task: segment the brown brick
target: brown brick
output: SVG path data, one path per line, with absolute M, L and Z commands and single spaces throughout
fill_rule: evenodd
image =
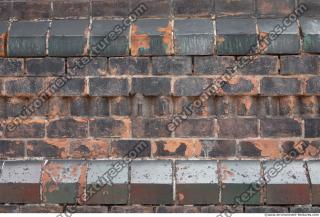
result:
M 157 140 L 152 143 L 152 153 L 153 157 L 194 157 L 196 153 L 197 149 L 196 147 L 200 146 L 195 144 L 199 143 L 198 142 L 191 139 L 190 140 L 170 139 L 167 140 Z
M 25 156 L 25 142 L 23 141 L 5 140 L 0 140 L 0 159 L 13 158 L 21 158 Z
M 53 17 L 57 18 L 76 17 L 86 18 L 89 17 L 89 13 L 90 4 L 88 0 L 80 0 L 76 1 L 72 0 L 63 1 L 57 0 L 58 1 L 53 1 Z
M 302 129 L 301 122 L 300 120 L 285 118 L 264 118 L 266 119 L 261 119 L 261 136 L 264 137 L 297 137 L 302 135 Z
M 0 205 L 0 213 L 18 213 L 19 211 L 19 206 L 17 205 Z
M 236 141 L 234 140 L 211 140 L 207 139 L 209 140 L 201 140 L 201 147 L 196 149 L 197 153 L 197 156 L 206 157 L 234 157 L 236 154 Z M 197 151 L 201 151 L 200 153 Z
M 138 138 L 145 137 L 143 138 L 153 137 L 157 138 L 158 137 L 169 137 L 171 133 L 167 128 L 167 124 L 169 123 L 169 119 L 157 118 L 137 118 L 132 120 L 132 136 Z
M 258 124 L 257 119 L 253 118 L 227 118 L 225 119 L 218 119 L 218 136 L 221 138 L 238 138 L 253 137 L 257 137 L 258 135 Z
M 35 205 L 28 204 L 20 206 L 20 212 L 23 213 L 62 213 L 64 207 L 60 205 L 48 205 L 50 204 L 42 205 Z
M 89 125 L 90 135 L 96 137 L 117 137 L 126 138 L 130 137 L 131 133 L 131 120 L 123 118 L 123 119 L 103 118 L 99 118 L 101 119 L 94 119 L 90 120 L 90 124 Z
M 64 139 L 52 139 L 48 140 L 33 140 L 27 141 L 27 146 L 26 144 L 27 152 L 27 156 L 30 157 L 36 157 L 57 158 L 66 158 L 70 155 L 68 153 L 69 145 L 68 140 Z
M 5 133 L 5 137 L 10 138 L 43 138 L 45 135 L 45 121 L 43 120 L 25 120 L 27 121 L 22 121 L 19 125 L 19 121 L 18 124 L 14 121 L 8 121 L 7 125 L 7 129 Z
M 47 19 L 51 17 L 51 8 L 50 1 L 43 1 L 30 0 L 26 1 L 14 1 L 13 4 L 13 16 L 18 19 L 21 20 L 45 19 Z
M 214 129 L 215 125 L 214 123 L 214 119 L 208 118 L 201 118 L 197 119 L 193 118 L 185 121 L 180 124 L 177 128 L 175 134 L 176 137 L 213 137 L 214 135 Z
M 153 213 L 154 208 L 151 206 L 142 206 L 136 205 L 138 206 L 112 206 L 110 212 L 113 213 Z
M 69 212 L 72 213 L 75 211 L 75 213 L 108 213 L 109 211 L 109 210 L 108 206 L 89 206 L 86 205 L 82 206 L 71 206 L 66 208 L 67 211 L 71 211 Z
M 295 1 L 293 0 L 284 0 L 280 2 L 276 0 L 257 0 L 256 5 L 257 3 L 257 12 L 258 16 L 263 17 L 284 17 L 293 11 L 295 6 Z
M 83 139 L 81 140 L 74 140 L 70 141 L 70 157 L 77 159 L 81 159 L 85 158 L 86 159 L 107 158 L 109 155 L 109 148 L 110 146 L 109 141 L 105 140 L 91 139 Z
M 133 152 L 137 154 L 132 157 L 136 158 L 149 157 L 151 156 L 151 145 L 150 141 L 144 140 L 116 140 L 111 142 L 111 156 L 114 157 L 122 157 L 122 158 L 127 155 L 130 157 L 131 152 Z
M 88 121 L 87 119 L 79 118 L 63 118 L 55 120 L 50 120 L 49 123 L 47 127 L 47 136 L 50 138 L 84 138 L 88 136 Z
M 185 206 L 161 206 L 156 208 L 156 213 L 199 213 L 199 211 L 200 211 L 198 207 L 194 207 L 190 206 L 191 207 Z
M 220 94 L 233 95 L 257 95 L 258 93 L 259 85 L 259 81 L 258 79 L 254 77 L 250 78 L 244 77 L 234 76 L 223 85 L 222 84 L 222 88 L 223 92 Z
M 240 155 L 244 157 L 262 158 L 273 159 L 279 159 L 281 156 L 280 148 L 279 146 L 279 142 L 276 140 L 251 140 L 247 141 L 241 141 L 239 142 L 240 148 Z

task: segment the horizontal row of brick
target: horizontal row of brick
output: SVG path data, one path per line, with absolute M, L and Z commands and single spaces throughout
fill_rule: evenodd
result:
M 78 117 L 105 117 L 114 116 L 129 117 L 133 118 L 142 116 L 146 118 L 169 117 L 182 112 L 184 108 L 188 108 L 188 105 L 194 101 L 197 97 L 168 97 L 164 96 L 156 97 L 148 97 L 137 96 L 133 97 L 52 97 L 40 108 L 29 116 L 48 119 L 52 119 L 58 117 L 67 117 L 71 116 Z M 193 117 L 245 117 L 257 117 L 261 118 L 266 117 L 318 117 L 320 114 L 320 97 L 314 96 L 286 96 L 274 97 L 252 96 L 216 96 L 208 99 L 207 102 L 203 103 L 203 107 L 195 108 L 190 116 Z M 24 111 L 24 106 L 28 105 L 32 102 L 32 98 L 24 97 L 0 97 L 0 119 L 10 118 L 15 117 Z
M 85 138 L 89 137 L 102 138 L 116 137 L 125 138 L 150 138 L 173 137 L 177 138 L 182 137 L 208 137 L 231 138 L 255 138 L 260 136 L 266 138 L 296 137 L 315 138 L 320 137 L 320 118 L 308 118 L 304 119 L 294 118 L 244 118 L 240 117 L 236 118 L 191 118 L 184 122 L 176 129 L 174 133 L 168 130 L 168 124 L 178 122 L 176 119 L 162 118 L 135 118 L 131 119 L 127 118 L 93 118 L 68 117 L 64 118 L 47 120 L 41 119 L 21 121 L 9 120 L 4 120 L 7 124 L 3 133 L 5 138 Z M 12 130 L 13 126 L 17 127 Z
M 171 15 L 179 17 L 206 16 L 216 15 L 217 16 L 253 16 L 255 15 L 260 17 L 271 16 L 279 17 L 284 16 L 289 12 L 293 10 L 297 3 L 302 3 L 309 7 L 308 16 L 319 16 L 320 6 L 319 2 L 316 0 L 287 0 L 280 1 L 274 0 L 232 0 L 227 1 L 223 0 L 136 0 L 84 0 L 70 0 L 66 1 L 58 0 L 42 1 L 30 0 L 26 1 L 16 0 L 11 1 L 2 1 L 0 4 L 0 19 L 8 19 L 12 17 L 19 19 L 38 19 L 77 17 L 82 17 L 86 18 L 90 16 L 97 17 L 120 17 L 125 16 L 140 3 L 145 3 L 149 10 L 142 16 L 147 17 L 167 17 Z
M 161 139 L 150 139 L 142 140 L 145 145 L 143 151 L 138 154 L 135 158 L 141 158 L 145 159 L 149 158 L 154 159 L 162 158 L 179 159 L 191 158 L 204 159 L 280 159 L 289 154 L 291 150 L 296 149 L 295 144 L 299 144 L 300 140 L 272 139 L 243 139 L 239 140 L 199 139 L 195 138 L 189 139 L 186 138 L 182 139 L 163 138 Z M 90 160 L 94 159 L 121 158 L 131 151 L 141 141 L 126 139 L 80 139 L 29 139 L 25 140 L 21 139 L 12 139 L 10 140 L 0 140 L 0 159 L 86 159 Z M 320 139 L 304 141 L 305 147 L 301 147 L 305 152 L 296 159 L 316 159 L 320 157 Z
M 73 206 L 53 205 L 45 204 L 39 205 L 30 204 L 26 205 L 0 205 L 0 213 L 57 213 L 68 212 L 72 211 L 76 213 L 201 213 L 222 213 L 226 211 L 237 213 L 305 213 L 320 213 L 320 207 L 318 206 L 301 205 L 293 206 L 244 206 L 240 205 L 236 207 L 225 205 L 195 206 L 143 206 L 139 205 L 125 206 L 107 206 L 95 205 Z
M 192 19 L 182 20 L 156 19 L 139 19 L 130 26 L 119 20 L 94 20 L 91 25 L 89 20 L 64 20 L 42 21 L 21 21 L 10 23 L 0 22 L 0 56 L 18 57 L 57 56 L 67 57 L 78 56 L 138 56 L 187 55 L 210 55 L 214 53 L 221 55 L 251 55 L 256 53 L 277 54 L 298 54 L 302 52 L 311 53 L 320 53 L 319 39 L 320 35 L 320 19 L 302 17 L 300 21 L 301 31 L 297 21 L 288 27 L 287 21 L 281 19 L 227 18 L 218 18 L 214 21 L 210 19 Z M 278 25 L 283 29 L 280 33 L 275 29 Z M 275 37 L 278 33 L 282 37 Z
M 290 75 L 320 75 L 320 56 L 316 55 L 283 55 L 278 58 L 278 56 L 270 56 L 262 55 L 260 56 L 235 58 L 230 56 L 176 56 L 142 57 L 95 57 L 91 58 L 89 63 L 82 68 L 78 68 L 74 65 L 82 59 L 78 58 L 58 58 L 54 57 L 36 58 L 0 58 L 0 77 L 16 77 L 25 76 L 36 77 L 61 76 L 72 73 L 75 76 L 99 76 L 148 75 L 160 76 L 165 75 L 179 76 L 194 75 L 221 75 L 227 72 L 230 68 L 237 67 L 234 74 L 247 75 L 281 75 L 285 76 Z M 249 61 L 251 62 L 239 68 L 240 63 Z
M 198 77 L 192 76 L 175 78 L 169 77 L 152 77 L 109 77 L 73 78 L 66 82 L 61 78 L 54 78 L 50 77 L 46 78 L 31 77 L 17 78 L 8 78 L 0 79 L 0 95 L 12 97 L 28 97 L 49 92 L 53 89 L 58 89 L 51 95 L 58 96 L 93 96 L 107 97 L 126 96 L 140 94 L 146 96 L 200 96 L 211 84 L 215 84 L 215 79 L 211 77 Z M 253 96 L 257 95 L 268 96 L 295 96 L 320 95 L 320 76 L 289 77 L 278 77 L 274 76 L 270 77 L 254 76 L 235 76 L 225 84 L 216 93 L 216 95 L 249 95 Z
M 267 161 L 263 162 L 257 161 L 207 161 L 199 160 L 177 161 L 173 162 L 168 160 L 146 161 L 135 160 L 128 164 L 122 160 L 118 161 L 114 160 L 92 161 L 74 161 L 52 160 L 44 162 L 40 161 L 3 161 L 0 179 L 1 203 L 18 203 L 73 204 L 142 204 L 156 205 L 161 204 L 205 205 L 210 204 L 244 204 L 257 205 L 261 204 L 276 205 L 291 205 L 320 204 L 319 192 L 320 182 L 319 175 L 320 161 L 293 161 L 288 158 L 280 161 Z

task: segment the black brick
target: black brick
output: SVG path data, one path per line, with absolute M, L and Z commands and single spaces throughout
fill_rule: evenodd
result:
M 149 70 L 149 58 L 145 57 L 112 57 L 110 58 L 109 59 L 109 74 L 114 75 L 137 75 L 144 74 L 142 75 L 148 74 Z
M 171 79 L 169 78 L 150 77 L 146 77 L 144 78 L 133 78 L 132 81 L 132 92 L 133 94 L 140 93 L 144 95 L 145 96 L 153 96 L 166 95 L 170 95 L 171 91 L 171 87 L 170 83 Z
M 152 60 L 152 74 L 155 75 L 188 75 L 192 74 L 192 61 L 191 57 L 153 57 Z
M 306 119 L 305 122 L 305 136 L 308 138 L 315 138 L 320 137 L 320 119 Z
M 269 95 L 273 96 L 274 95 L 297 95 L 301 94 L 301 81 L 296 78 L 281 78 L 269 77 L 265 77 L 267 78 L 262 78 L 261 83 L 261 94 L 265 95 Z
M 83 138 L 87 137 L 88 133 L 88 121 L 85 119 L 83 119 L 61 118 L 63 119 L 54 120 L 50 121 L 47 127 L 47 136 L 50 138 Z
M 128 96 L 129 94 L 129 90 L 128 81 L 127 79 L 107 78 L 90 78 L 89 83 L 89 92 L 90 96 Z
M 173 0 L 173 7 L 174 15 L 177 17 L 189 17 L 193 16 L 202 17 L 207 17 L 211 15 L 213 13 L 214 9 L 214 1 L 212 0 Z
M 287 75 L 296 74 L 319 74 L 319 65 L 320 58 L 318 56 L 312 55 L 300 55 L 298 56 L 281 56 L 281 68 L 280 70 L 281 74 Z
M 271 119 L 261 119 L 261 136 L 264 137 L 297 137 L 302 135 L 302 129 L 301 122 L 294 119 L 282 118 L 275 118 Z
M 50 57 L 46 58 L 38 58 L 26 59 L 26 67 L 27 75 L 30 76 L 39 76 L 37 77 L 46 76 L 57 76 L 65 74 L 65 60 L 61 58 L 53 58 Z

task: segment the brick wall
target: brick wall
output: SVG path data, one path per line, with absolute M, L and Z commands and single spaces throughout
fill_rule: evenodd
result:
M 316 0 L 230 0 L 129 0 L 83 0 L 75 1 L 0 1 L 0 212 L 224 212 L 319 212 L 319 200 L 320 114 L 320 3 Z M 209 86 L 215 83 L 231 69 L 236 69 L 219 90 L 202 101 L 202 105 L 190 107 Z M 271 44 L 265 44 L 264 39 L 273 36 L 271 32 L 277 26 L 284 27 L 284 18 L 294 12 L 298 20 L 289 24 Z M 127 25 L 121 21 L 142 4 L 147 9 Z M 261 187 L 247 199 L 241 198 L 259 179 Z M 268 174 L 275 163 L 278 172 L 268 181 Z M 296 15 L 301 6 L 306 8 L 302 14 Z M 177 125 L 173 130 L 169 130 L 173 123 Z M 241 204 L 236 202 L 240 195 Z

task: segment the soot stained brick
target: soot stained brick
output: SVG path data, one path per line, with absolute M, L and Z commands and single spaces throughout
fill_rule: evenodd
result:
M 140 74 L 144 75 L 148 74 L 149 70 L 149 58 L 147 57 L 112 57 L 110 58 L 109 59 L 109 73 L 112 75 L 140 75 Z
M 261 79 L 261 94 L 264 95 L 273 96 L 277 96 L 284 95 L 282 96 L 289 95 L 300 95 L 301 93 L 301 82 L 299 79 L 295 78 L 290 78 L 270 77 L 266 77 Z
M 48 57 L 46 58 L 38 58 L 26 59 L 26 71 L 28 76 L 39 76 L 37 77 L 46 76 L 59 76 L 65 74 L 65 62 L 63 58 L 54 58 Z
M 128 81 L 127 79 L 107 78 L 90 78 L 89 81 L 89 95 L 92 96 L 128 96 L 129 94 L 129 86 Z
M 128 0 L 93 0 L 92 3 L 92 15 L 95 17 L 120 17 L 127 16 L 127 15 L 129 12 L 129 7 L 130 5 Z
M 268 119 L 261 119 L 261 133 L 262 137 L 296 137 L 301 136 L 302 132 L 301 122 L 297 120 L 293 119 L 283 118 L 270 118 Z
M 0 58 L 0 76 L 22 76 L 23 74 L 23 59 L 13 58 Z
M 173 3 L 173 12 L 176 17 L 190 17 L 194 16 L 201 17 L 207 17 L 214 13 L 214 1 L 212 0 L 174 0 Z
M 301 20 L 300 21 L 303 37 L 303 49 L 305 52 L 314 53 L 319 53 L 320 51 L 320 43 L 319 45 L 320 37 L 320 19 L 318 18 L 319 19 L 303 17 L 299 19 Z M 319 13 L 320 11 L 320 3 L 319 5 Z M 312 8 L 309 8 L 309 10 L 312 10 Z
M 180 57 L 176 56 L 178 57 L 153 57 L 152 60 L 152 74 L 155 75 L 188 75 L 192 74 L 192 58 L 190 57 Z
M 236 0 L 231 0 L 227 1 L 223 0 L 216 0 L 215 3 L 215 11 L 217 16 L 226 16 L 247 17 L 253 14 L 254 12 L 254 0 L 240 0 L 242 1 Z
M 63 119 L 54 120 L 50 121 L 47 128 L 47 136 L 50 138 L 83 138 L 87 137 L 88 133 L 88 121 L 85 119 L 83 119 L 61 118 Z
M 150 77 L 146 78 L 133 78 L 132 81 L 132 94 L 134 94 L 139 93 L 144 95 L 145 96 L 157 96 L 170 95 L 171 91 L 171 87 L 170 83 L 171 79 L 169 78 Z

